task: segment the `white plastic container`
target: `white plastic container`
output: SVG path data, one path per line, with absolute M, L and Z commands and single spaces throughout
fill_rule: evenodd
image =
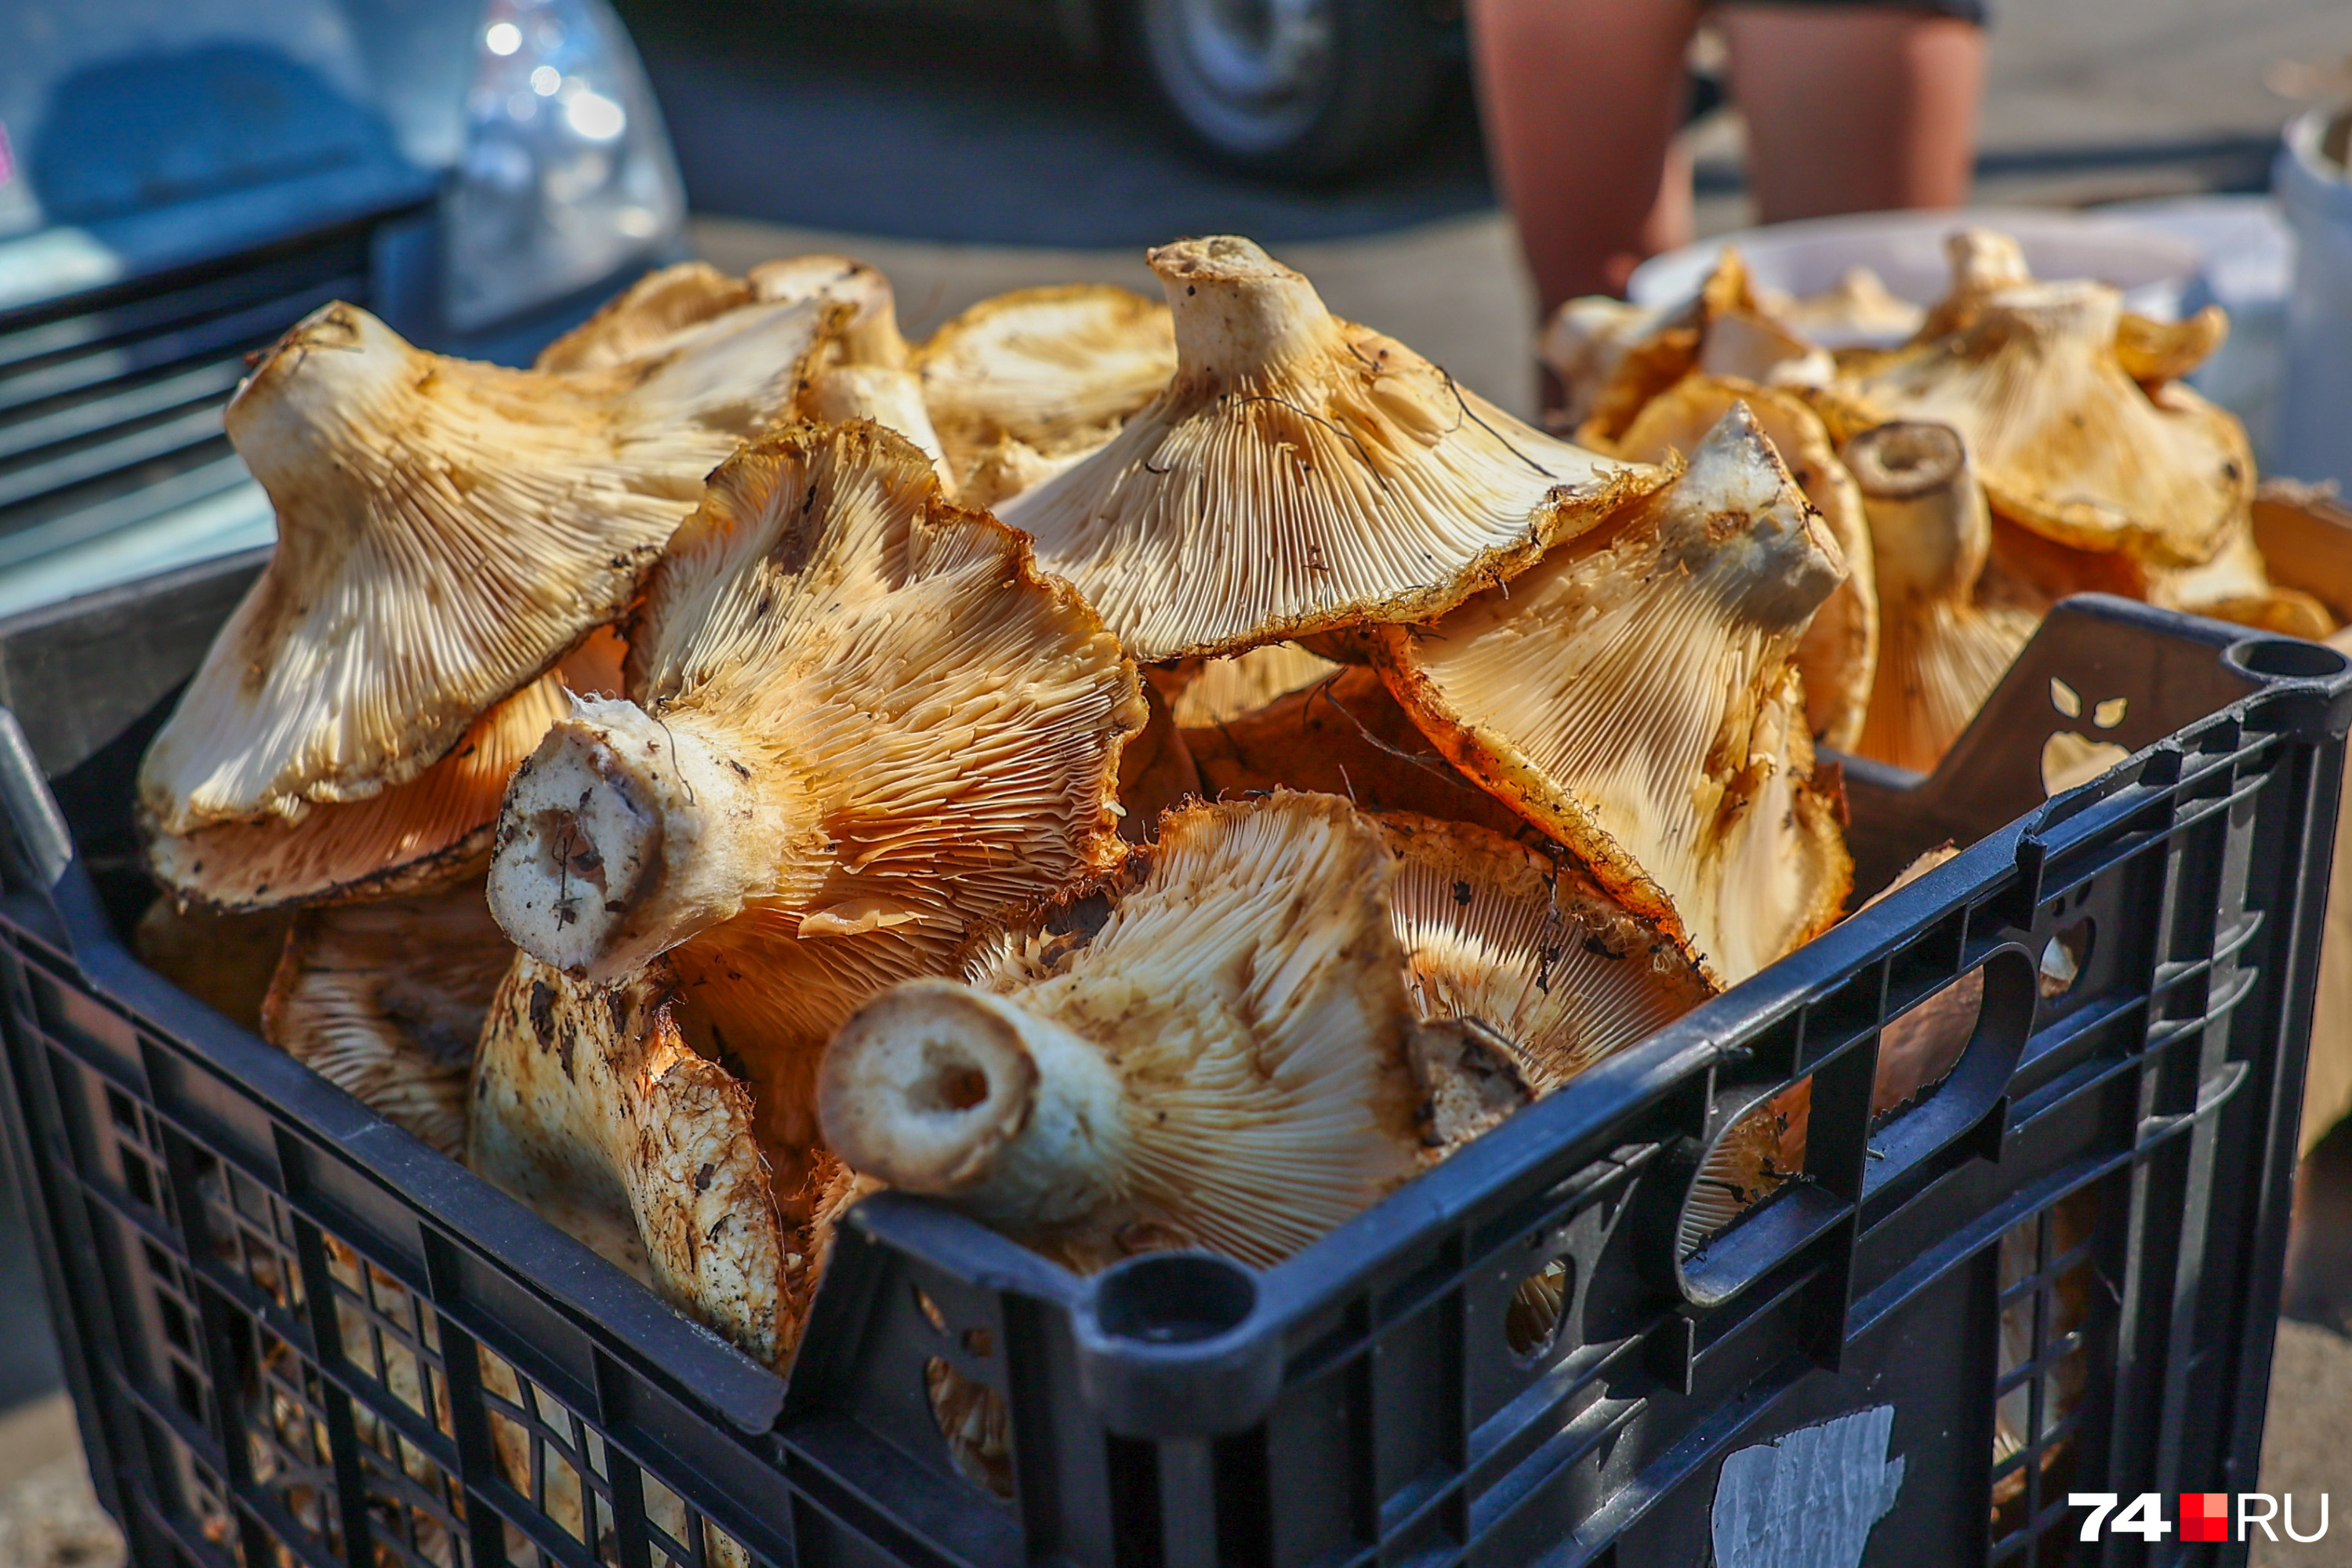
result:
M 2290 124 L 2273 174 L 2274 185 L 2297 241 L 2294 283 L 2287 307 L 2285 370 L 2279 415 L 2276 467 L 2284 474 L 2307 480 L 2335 479 L 2352 489 L 2352 183 L 2342 162 L 2326 155 L 2323 142 L 2338 110 L 2315 110 Z

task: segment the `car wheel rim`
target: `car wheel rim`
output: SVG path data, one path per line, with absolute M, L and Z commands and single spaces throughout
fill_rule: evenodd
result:
M 1330 0 L 1173 0 L 1171 5 L 1184 55 L 1202 86 L 1237 108 L 1265 110 L 1296 103 L 1315 94 L 1327 69 L 1331 47 Z

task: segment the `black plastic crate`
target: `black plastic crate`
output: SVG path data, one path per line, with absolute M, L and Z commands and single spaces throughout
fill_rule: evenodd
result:
M 2250 1490 L 2255 1484 L 2309 1018 L 2352 676 L 2331 651 L 2099 598 L 2061 605 L 1943 770 L 1927 781 L 1848 764 L 1860 887 L 1948 837 L 1969 847 L 1954 861 L 1517 1118 L 1297 1258 L 1262 1274 L 1197 1254 L 1149 1255 L 1084 1280 L 939 1206 L 885 1194 L 852 1214 L 789 1387 L 481 1182 L 137 965 L 118 940 L 145 899 L 127 815 L 135 760 L 257 562 L 188 572 L 0 626 L 0 785 L 5 1114 L 100 1495 L 144 1563 L 1076 1564 L 1941 1564 L 2243 1561 L 2242 1546 L 2077 1542 L 2066 1491 Z M 1701 1246 L 1705 1152 L 1751 1106 L 1807 1078 L 1814 1108 L 1802 1174 Z M 1961 1064 L 1925 1100 L 1874 1124 L 1870 1104 L 1882 1026 L 1971 973 L 1983 999 Z M 2043 804 L 2043 742 L 2070 730 L 2140 749 L 2095 784 Z M 942 1436 L 941 1413 L 1009 1438 L 1010 1464 L 991 1468 Z

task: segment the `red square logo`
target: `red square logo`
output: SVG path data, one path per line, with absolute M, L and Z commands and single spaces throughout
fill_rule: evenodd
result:
M 2190 1493 L 2179 1495 L 2179 1540 L 2185 1542 L 2226 1542 L 2229 1538 L 2229 1493 Z

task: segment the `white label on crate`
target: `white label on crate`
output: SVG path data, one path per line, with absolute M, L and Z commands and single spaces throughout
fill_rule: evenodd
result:
M 1719 1568 L 1858 1568 L 1872 1527 L 1894 1507 L 1904 1476 L 1905 1459 L 1886 1457 L 1895 1411 L 1885 1405 L 1784 1435 L 1775 1441 L 1731 1454 L 1720 1471 L 1711 1518 L 1713 1548 Z

